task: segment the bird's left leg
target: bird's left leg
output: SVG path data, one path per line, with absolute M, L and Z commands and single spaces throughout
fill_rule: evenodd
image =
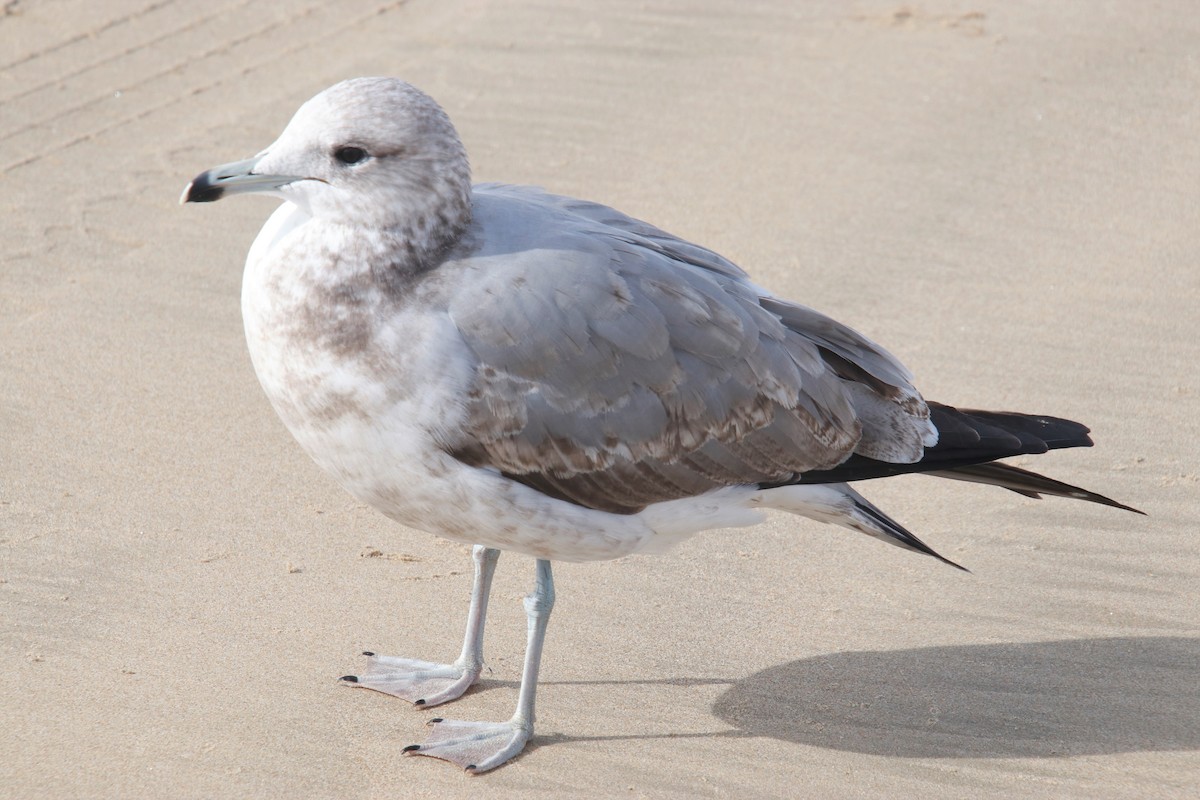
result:
M 550 561 L 538 559 L 535 588 L 524 600 L 527 617 L 527 647 L 516 711 L 510 720 L 500 723 L 473 722 L 437 719 L 429 721 L 432 729 L 424 744 L 406 746 L 405 751 L 415 755 L 426 755 L 450 761 L 471 772 L 479 773 L 495 768 L 518 754 L 532 735 L 535 715 L 534 709 L 541 654 L 550 613 L 555 599 Z
M 442 664 L 403 657 L 381 656 L 367 651 L 368 665 L 363 674 L 345 676 L 340 680 L 344 683 L 371 689 L 402 698 L 421 706 L 433 706 L 459 698 L 480 676 L 483 666 L 483 641 L 485 620 L 493 575 L 500 554 L 499 550 L 478 545 L 472 550 L 475 574 L 463 647 L 459 658 L 451 664 Z

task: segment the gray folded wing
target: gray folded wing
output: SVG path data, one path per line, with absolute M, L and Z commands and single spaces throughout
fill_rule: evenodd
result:
M 929 439 L 928 412 L 901 364 L 865 338 L 810 309 L 761 296 L 736 266 L 715 254 L 604 207 L 555 197 L 525 187 L 478 187 L 475 229 L 479 250 L 444 268 L 455 273 L 448 309 L 475 361 L 467 427 L 449 449 L 467 463 L 490 467 L 546 493 L 593 508 L 628 514 L 655 502 L 699 494 L 723 486 L 785 480 L 796 473 L 833 467 L 855 452 L 915 461 Z

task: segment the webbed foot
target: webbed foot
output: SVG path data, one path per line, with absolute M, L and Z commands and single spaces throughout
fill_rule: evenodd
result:
M 366 688 L 399 697 L 420 706 L 435 706 L 458 698 L 479 678 L 481 666 L 465 667 L 459 664 L 442 664 L 407 658 L 390 656 L 380 656 L 367 651 L 368 663 L 366 671 L 358 675 L 347 675 L 340 679 L 345 684 Z
M 431 732 L 424 743 L 407 746 L 404 751 L 412 755 L 430 756 L 451 762 L 472 773 L 480 773 L 493 769 L 509 760 L 521 751 L 532 734 L 532 724 L 516 720 L 498 723 L 447 720 L 438 718 L 430 721 Z

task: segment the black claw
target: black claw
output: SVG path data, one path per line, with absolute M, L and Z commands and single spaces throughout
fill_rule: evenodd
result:
M 341 681 L 352 683 L 358 683 L 359 680 L 357 676 L 353 675 L 345 675 L 340 678 Z
M 370 651 L 364 651 L 363 650 L 362 655 L 366 656 L 371 657 L 375 656 L 375 653 Z
M 415 751 L 420 749 L 421 745 L 417 744 L 413 744 L 407 746 L 403 748 L 402 752 L 410 752 Z
M 425 705 L 426 704 L 426 700 L 422 698 L 414 702 L 414 705 L 419 706 Z

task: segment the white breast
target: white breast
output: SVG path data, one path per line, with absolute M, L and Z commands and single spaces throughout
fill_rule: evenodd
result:
M 286 203 L 272 215 L 250 249 L 244 274 L 242 306 L 248 348 L 261 385 L 282 420 L 307 453 L 352 494 L 400 523 L 470 544 L 477 543 L 556 560 L 600 560 L 614 558 L 642 548 L 655 534 L 642 515 L 613 515 L 553 499 L 490 470 L 467 466 L 447 454 L 443 446 L 461 435 L 464 399 L 475 368 L 449 316 L 440 310 L 403 308 L 380 301 L 368 345 L 356 354 L 333 350 L 311 326 L 340 324 L 343 310 L 329 307 L 331 294 L 320 292 L 324 282 L 339 280 L 311 242 L 314 222 L 296 206 Z M 321 309 L 312 308 L 315 298 L 324 298 Z

